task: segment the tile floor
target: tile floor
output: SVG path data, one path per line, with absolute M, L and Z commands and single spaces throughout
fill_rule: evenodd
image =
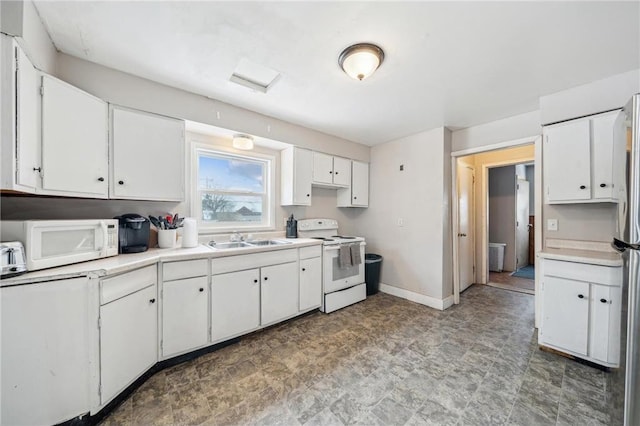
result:
M 534 294 L 535 288 L 535 280 L 524 278 L 511 276 L 512 272 L 489 272 L 489 285 L 494 287 L 517 291 L 529 294 Z
M 611 424 L 606 410 L 611 401 L 608 373 L 538 350 L 533 323 L 533 296 L 484 286 L 475 285 L 463 293 L 460 304 L 442 312 L 385 294 L 378 294 L 361 303 L 327 315 L 318 312 L 247 337 L 238 343 L 158 373 L 143 385 L 104 421 L 103 425 L 237 425 L 252 424 L 275 425 L 455 425 L 562 425 Z

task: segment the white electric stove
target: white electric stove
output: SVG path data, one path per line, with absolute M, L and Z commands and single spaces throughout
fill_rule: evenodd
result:
M 329 313 L 366 299 L 366 286 L 364 277 L 365 239 L 361 237 L 340 235 L 338 231 L 338 222 L 334 219 L 305 219 L 298 221 L 298 237 L 303 238 L 315 238 L 323 241 L 323 298 L 321 311 Z M 359 250 L 359 263 L 356 255 L 351 255 L 351 262 L 340 262 L 340 253 L 346 250 Z

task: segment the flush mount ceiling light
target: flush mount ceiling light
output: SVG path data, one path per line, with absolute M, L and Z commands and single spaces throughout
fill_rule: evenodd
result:
M 346 74 L 357 80 L 363 80 L 372 74 L 382 63 L 384 59 L 384 53 L 382 49 L 374 44 L 366 43 L 360 43 L 348 47 L 339 55 L 339 64 Z
M 251 150 L 254 146 L 254 142 L 252 137 L 248 135 L 240 134 L 235 134 L 233 138 L 232 146 L 237 149 L 244 150 Z

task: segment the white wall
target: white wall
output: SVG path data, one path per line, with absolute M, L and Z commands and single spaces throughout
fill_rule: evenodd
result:
M 442 127 L 372 147 L 371 153 L 370 207 L 354 216 L 355 233 L 363 235 L 367 238 L 367 252 L 380 253 L 383 257 L 381 283 L 440 300 L 452 294 L 450 240 L 450 217 L 449 206 L 451 174 L 446 165 L 450 163 L 449 146 L 449 132 Z M 404 226 L 397 226 L 400 218 Z M 398 170 L 402 164 L 404 171 Z
M 190 120 L 267 138 L 319 151 L 367 162 L 369 161 L 369 147 L 270 117 L 199 95 L 154 82 L 64 54 L 59 54 L 57 66 L 57 77 L 111 103 L 139 109 L 178 118 Z
M 540 97 L 540 123 L 548 124 L 611 110 L 623 107 L 633 94 L 640 93 L 640 68 L 566 90 L 545 96 Z
M 495 168 L 489 169 L 489 189 L 488 193 L 489 207 L 489 234 L 488 232 L 489 243 L 502 243 L 506 244 L 504 256 L 504 271 L 514 271 L 516 268 L 516 230 L 515 223 L 516 219 L 515 214 L 516 201 L 515 197 L 516 185 L 516 179 L 515 166 L 504 166 Z
M 527 113 L 514 116 L 484 124 L 471 127 L 459 130 L 453 131 L 451 149 L 455 152 L 474 148 L 478 148 L 489 145 L 535 136 L 541 134 L 540 119 L 540 113 L 538 110 Z

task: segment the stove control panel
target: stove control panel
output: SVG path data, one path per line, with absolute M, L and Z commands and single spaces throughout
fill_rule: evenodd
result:
M 307 231 L 317 230 L 338 229 L 338 224 L 337 220 L 333 219 L 304 219 L 302 220 L 298 220 L 298 230 Z

